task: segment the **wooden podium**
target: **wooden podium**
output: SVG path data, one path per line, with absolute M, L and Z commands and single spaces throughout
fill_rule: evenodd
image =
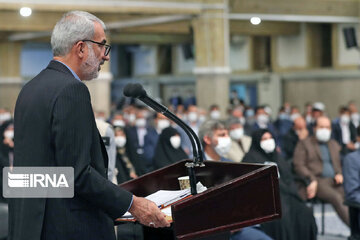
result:
M 195 168 L 197 181 L 199 181 L 209 189 L 202 193 L 193 196 L 171 206 L 173 219 L 172 228 L 176 239 L 186 240 L 187 239 L 220 239 L 210 237 L 248 226 L 253 225 L 281 217 L 281 208 L 278 183 L 278 175 L 276 166 L 256 164 L 205 161 L 205 167 L 199 167 Z M 120 185 L 137 196 L 144 197 L 161 189 L 166 190 L 179 190 L 178 177 L 187 175 L 187 170 L 185 164 L 188 159 L 150 173 Z

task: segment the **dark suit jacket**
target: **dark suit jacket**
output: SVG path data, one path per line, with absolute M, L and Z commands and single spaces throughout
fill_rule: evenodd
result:
M 136 127 L 130 127 L 125 129 L 126 135 L 127 136 L 126 149 L 127 155 L 132 163 L 135 169 L 137 175 L 142 175 L 151 171 L 154 170 L 153 162 L 153 158 L 158 139 L 158 134 L 154 128 L 148 126 L 147 128 L 146 126 L 147 132 L 144 138 L 144 146 L 140 148 L 139 141 Z M 137 151 L 141 148 L 144 154 L 138 154 L 141 152 Z
M 341 145 L 342 149 L 341 153 L 344 156 L 349 153 L 353 151 L 349 149 L 348 149 L 344 143 L 343 144 L 342 134 L 342 130 L 340 125 L 339 120 L 338 120 L 334 122 L 332 128 L 332 135 L 335 140 Z M 350 140 L 351 142 L 356 143 L 356 139 L 357 135 L 355 126 L 350 122 L 349 126 L 350 136 Z
M 293 158 L 294 169 L 299 176 L 308 178 L 310 180 L 316 180 L 316 178 L 321 177 L 323 169 L 323 162 L 321 158 L 321 154 L 318 142 L 316 138 L 312 136 L 298 142 L 297 146 L 296 146 Z M 328 147 L 329 149 L 333 167 L 335 172 L 335 174 L 342 173 L 340 158 L 340 152 L 341 148 L 338 143 L 334 139 L 330 139 L 328 143 Z
M 10 240 L 32 239 L 36 240 L 43 239 L 105 239 L 115 239 L 113 224 L 113 220 L 127 211 L 132 199 L 132 194 L 107 181 L 107 156 L 106 151 L 97 129 L 90 100 L 90 95 L 86 85 L 76 79 L 64 65 L 55 61 L 51 61 L 48 67 L 23 87 L 18 97 L 15 110 L 15 133 L 14 166 L 70 166 L 74 168 L 75 186 L 75 198 L 32 198 L 12 199 L 9 206 L 10 214 Z

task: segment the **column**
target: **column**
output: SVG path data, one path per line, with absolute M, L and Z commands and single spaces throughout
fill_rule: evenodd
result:
M 230 72 L 229 61 L 229 21 L 227 17 L 227 1 L 220 0 L 215 3 L 224 4 L 224 9 L 209 9 L 205 10 L 193 22 L 194 37 L 196 61 L 196 66 L 193 73 L 196 75 L 196 94 L 198 106 L 203 108 L 208 109 L 211 104 L 218 104 L 222 112 L 222 116 L 225 117 L 226 110 L 229 104 L 229 76 Z
M 18 42 L 0 42 L 0 107 L 4 107 L 10 109 L 12 112 L 14 109 L 17 97 L 21 89 L 23 82 L 21 77 L 20 68 L 20 60 L 22 43 Z

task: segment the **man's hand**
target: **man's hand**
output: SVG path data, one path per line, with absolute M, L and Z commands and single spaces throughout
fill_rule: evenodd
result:
M 314 198 L 315 196 L 316 195 L 318 182 L 315 180 L 313 180 L 307 187 L 307 198 L 310 199 Z
M 343 175 L 339 173 L 340 174 L 336 174 L 334 178 L 336 184 L 342 184 L 343 182 Z
M 162 227 L 169 227 L 170 223 L 165 219 L 166 215 L 160 211 L 160 210 L 155 204 L 155 203 L 144 198 L 134 196 L 133 197 L 133 202 L 131 207 L 129 211 L 141 224 L 148 226 L 157 228 Z
M 355 144 L 351 142 L 347 144 L 346 147 L 351 150 L 356 150 Z

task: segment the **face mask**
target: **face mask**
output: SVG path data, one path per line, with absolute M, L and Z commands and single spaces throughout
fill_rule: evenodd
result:
M 354 122 L 359 122 L 360 118 L 360 115 L 358 113 L 355 113 L 351 114 L 351 120 Z
M 275 141 L 272 137 L 271 139 L 264 140 L 260 142 L 260 146 L 265 152 L 266 153 L 272 153 L 275 149 L 276 146 Z
M 244 126 L 246 122 L 246 119 L 244 117 L 240 117 L 239 119 L 240 123 Z
M 126 142 L 126 137 L 122 136 L 116 136 L 115 138 L 115 142 L 116 146 L 121 148 L 125 146 Z
M 287 120 L 288 119 L 288 115 L 286 113 L 283 113 L 279 114 L 278 118 L 281 120 Z
M 221 114 L 220 111 L 216 110 L 212 111 L 211 111 L 210 115 L 211 119 L 216 120 L 220 119 Z
M 269 121 L 269 117 L 265 114 L 261 114 L 257 116 L 257 120 L 259 124 L 267 124 Z
M 157 126 L 158 130 L 162 131 L 164 129 L 170 126 L 170 121 L 165 119 L 159 119 L 157 123 Z
M 230 133 L 230 137 L 235 140 L 238 140 L 242 138 L 244 134 L 244 129 L 242 128 L 236 128 L 238 129 L 231 130 Z
M 204 115 L 200 115 L 198 120 L 199 120 L 200 123 L 202 123 L 206 121 L 206 116 Z
M 316 130 L 316 137 L 318 141 L 323 142 L 328 142 L 330 140 L 331 134 L 331 130 L 330 130 L 326 128 L 321 128 Z
M 10 120 L 12 119 L 10 118 L 12 118 L 10 113 L 9 112 L 5 112 L 5 113 L 0 114 L 0 122 L 4 122 Z
M 248 111 L 247 109 L 245 113 L 246 117 L 253 117 L 254 115 L 254 110 L 252 109 L 248 109 Z
M 13 139 L 14 137 L 14 131 L 12 130 L 8 130 L 4 132 L 4 137 L 9 139 Z
M 215 151 L 221 156 L 223 156 L 228 153 L 231 147 L 231 139 L 228 137 L 219 137 L 218 139 L 218 143 L 215 147 Z
M 122 120 L 114 120 L 113 122 L 113 126 L 118 127 L 125 127 L 125 122 Z
M 293 115 L 292 113 L 290 117 L 291 121 L 296 121 L 294 120 L 298 118 L 302 116 L 298 113 L 294 113 Z
M 306 117 L 306 121 L 307 123 L 311 123 L 312 122 L 312 118 L 311 115 L 307 115 Z
M 140 119 L 136 119 L 135 125 L 138 127 L 145 127 L 146 126 L 146 122 L 145 118 L 138 118 Z
M 340 119 L 340 123 L 345 125 L 349 124 L 350 120 L 350 117 L 347 115 L 341 115 Z
M 198 117 L 196 112 L 191 112 L 187 115 L 187 119 L 191 122 L 196 122 L 198 118 Z
M 170 142 L 173 148 L 177 149 L 179 148 L 181 144 L 181 140 L 180 136 L 176 135 L 175 135 L 171 137 L 170 138 Z
M 134 123 L 136 120 L 136 115 L 134 114 L 129 114 L 128 116 L 128 120 L 130 123 Z

